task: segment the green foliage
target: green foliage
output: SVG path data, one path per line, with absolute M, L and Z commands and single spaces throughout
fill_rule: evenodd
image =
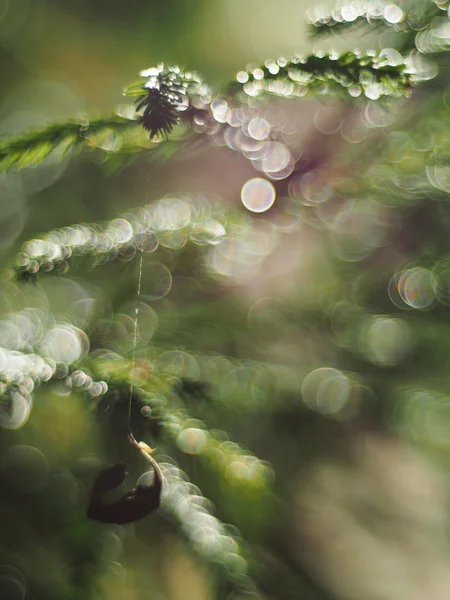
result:
M 328 14 L 317 9 L 310 21 L 317 38 L 362 27 L 374 32 L 396 30 L 398 45 L 378 51 L 314 52 L 247 66 L 218 93 L 195 73 L 161 65 L 147 70 L 123 92 L 135 102 L 119 106 L 112 116 L 53 124 L 0 141 L 0 166 L 7 181 L 25 169 L 55 164 L 85 150 L 96 150 L 90 158 L 125 170 L 135 158 L 150 159 L 149 188 L 157 172 L 156 159 L 183 158 L 213 142 L 228 147 L 262 174 L 248 179 L 240 191 L 245 210 L 199 193 L 149 197 L 148 189 L 139 207 L 102 222 L 65 225 L 25 242 L 3 273 L 0 363 L 0 448 L 6 456 L 0 468 L 0 481 L 8 485 L 5 511 L 8 531 L 14 521 L 24 523 L 10 550 L 1 548 L 5 564 L 21 553 L 36 598 L 106 598 L 97 581 L 118 564 L 110 546 L 121 546 L 126 531 L 88 522 L 84 513 L 90 482 L 105 463 L 126 460 L 137 477 L 143 468 L 127 442 L 128 430 L 153 447 L 165 478 L 161 510 L 129 535 L 147 542 L 141 573 L 148 573 L 147 552 L 156 564 L 163 542 L 175 534 L 209 571 L 219 598 L 324 597 L 333 584 L 310 582 L 294 547 L 284 540 L 295 529 L 286 498 L 295 498 L 298 473 L 358 426 L 380 429 L 383 422 L 445 462 L 448 458 L 446 395 L 447 313 L 450 302 L 447 199 L 450 192 L 447 71 L 438 69 L 449 45 L 447 2 L 401 7 L 390 3 L 352 2 Z M 312 136 L 297 140 L 296 107 L 317 128 L 318 143 Z M 56 549 L 40 554 L 29 534 L 35 524 Z M 30 498 L 23 521 L 18 507 L 28 493 Z M 301 246 L 292 271 L 282 271 Z M 48 585 L 41 573 L 57 573 Z M 318 102 L 310 119 L 308 102 Z M 339 131 L 339 146 L 330 142 Z M 313 484 L 304 493 L 315 497 Z M 137 480 L 148 484 L 148 473 Z
M 330 92 L 339 92 L 340 88 L 347 88 L 351 96 L 355 97 L 366 91 L 369 87 L 377 89 L 376 98 L 385 95 L 403 95 L 410 89 L 411 79 L 401 58 L 394 62 L 382 53 L 378 56 L 373 52 L 345 52 L 341 54 L 333 52 L 328 55 L 319 52 L 311 56 L 298 56 L 290 61 L 283 59 L 276 61 L 267 60 L 263 67 L 253 69 L 247 74 L 242 73 L 237 76 L 245 85 L 247 94 L 254 96 L 264 92 L 284 97 L 295 96 L 304 96 L 310 91 L 317 91 L 322 94 Z M 238 82 L 230 86 L 231 92 L 238 88 Z
M 391 29 L 399 35 L 397 46 L 401 51 L 409 51 L 415 48 L 415 38 L 418 31 L 422 31 L 432 26 L 434 18 L 442 15 L 448 4 L 444 2 L 423 2 L 411 3 L 403 7 L 383 0 L 373 1 L 364 0 L 360 2 L 351 2 L 342 4 L 329 11 L 320 6 L 313 8 L 310 12 L 310 31 L 313 37 L 321 39 L 330 34 L 344 34 L 350 32 L 362 30 L 366 33 L 375 32 L 385 32 Z
M 1 169 L 5 171 L 12 167 L 19 169 L 36 166 L 50 155 L 55 160 L 61 160 L 70 152 L 78 151 L 86 146 L 110 152 L 114 152 L 123 147 L 121 133 L 124 128 L 130 129 L 130 120 L 118 116 L 113 116 L 109 118 L 101 118 L 79 123 L 73 122 L 64 123 L 59 125 L 52 125 L 42 130 L 4 139 L 0 143 L 0 161 Z
M 0 140 L 0 169 L 35 167 L 50 155 L 55 160 L 60 160 L 70 151 L 76 151 L 84 147 L 93 148 L 112 154 L 142 151 L 148 147 L 136 128 L 136 121 L 150 133 L 150 138 L 154 138 L 158 133 L 169 134 L 184 113 L 184 121 L 190 122 L 209 111 L 212 96 L 210 90 L 195 73 L 182 73 L 178 67 L 160 66 L 140 72 L 143 79 L 127 86 L 124 92 L 125 96 L 137 96 L 137 107 L 119 106 L 119 114 L 78 123 L 51 125 L 43 130 Z M 393 60 L 387 55 L 346 52 L 341 55 L 318 53 L 309 57 L 296 56 L 291 61 L 281 58 L 277 61 L 269 60 L 261 67 L 252 67 L 247 71 L 239 71 L 237 79 L 226 86 L 228 96 L 235 97 L 242 89 L 250 97 L 258 96 L 262 93 L 283 97 L 304 96 L 311 91 L 323 94 L 341 88 L 347 88 L 351 96 L 355 97 L 369 90 L 369 97 L 377 99 L 381 96 L 403 95 L 410 90 L 411 77 L 402 58 Z M 149 92 L 161 100 L 149 100 Z

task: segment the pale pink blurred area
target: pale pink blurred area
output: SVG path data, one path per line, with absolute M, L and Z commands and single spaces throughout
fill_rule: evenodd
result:
M 290 539 L 290 546 L 300 565 L 305 566 L 312 575 L 337 597 L 347 600 L 358 600 L 362 598 L 382 600 L 420 600 L 424 598 L 443 600 L 450 598 L 450 546 L 448 536 L 448 512 L 449 492 L 447 480 L 419 453 L 402 441 L 385 435 L 361 431 L 350 433 L 344 445 L 349 452 L 345 459 L 330 459 L 317 462 L 299 476 L 292 499 L 292 526 L 294 533 Z

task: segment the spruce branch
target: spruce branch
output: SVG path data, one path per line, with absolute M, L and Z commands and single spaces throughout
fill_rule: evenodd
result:
M 60 160 L 69 153 L 86 148 L 97 149 L 111 155 L 134 152 L 141 152 L 155 147 L 150 141 L 161 133 L 166 139 L 176 124 L 182 120 L 190 124 L 200 114 L 209 115 L 212 96 L 211 90 L 196 73 L 186 72 L 175 66 L 166 67 L 162 64 L 141 72 L 141 79 L 127 86 L 124 91 L 125 96 L 137 98 L 135 107 L 127 105 L 121 107 L 118 114 L 90 120 L 52 124 L 45 128 L 0 140 L 0 171 L 6 171 L 12 167 L 19 169 L 36 166 L 49 156 L 56 160 Z M 347 88 L 351 96 L 358 96 L 362 92 L 372 100 L 384 96 L 400 96 L 408 93 L 411 86 L 411 78 L 403 58 L 397 53 L 395 57 L 381 53 L 346 52 L 341 54 L 333 53 L 317 53 L 308 57 L 296 56 L 291 59 L 266 60 L 262 67 L 251 67 L 238 73 L 235 81 L 226 86 L 226 95 L 237 96 L 236 101 L 243 100 L 239 93 L 243 90 L 247 96 L 259 96 L 262 92 L 277 96 L 303 96 L 312 90 L 322 94 Z M 139 124 L 149 133 L 149 139 L 140 133 Z
M 157 422 L 173 445 L 186 454 L 198 456 L 211 471 L 219 473 L 221 479 L 232 484 L 233 493 L 238 499 L 241 493 L 257 497 L 260 505 L 269 500 L 272 477 L 272 469 L 268 464 L 260 460 L 248 450 L 236 443 L 229 441 L 228 436 L 225 432 L 217 429 L 209 429 L 206 423 L 192 417 L 188 409 L 181 405 L 177 399 L 174 386 L 178 374 L 173 368 L 165 369 L 164 364 L 159 365 L 158 361 L 163 352 L 153 348 L 153 355 L 146 363 L 145 372 L 152 374 L 140 378 L 134 389 L 143 406 L 148 406 L 151 410 L 151 418 Z M 98 378 L 106 381 L 110 389 L 126 390 L 132 376 L 130 360 L 110 351 L 100 350 L 80 364 L 80 368 L 92 374 L 94 380 Z
M 126 149 L 125 131 L 134 127 L 134 143 L 136 143 L 137 123 L 129 118 L 125 118 L 118 115 L 110 115 L 112 116 L 83 121 L 70 121 L 58 124 L 52 124 L 45 128 L 0 140 L 0 171 L 6 171 L 12 167 L 19 169 L 36 166 L 50 155 L 56 160 L 64 158 L 69 152 L 75 152 L 87 147 L 113 153 Z M 132 144 L 127 142 L 131 149 Z
M 137 97 L 136 106 L 128 105 L 119 105 L 116 114 L 92 119 L 52 124 L 44 128 L 0 139 L 0 171 L 6 171 L 13 167 L 19 170 L 26 167 L 35 167 L 50 155 L 55 160 L 61 160 L 70 152 L 80 151 L 84 148 L 96 149 L 111 155 L 135 153 L 150 149 L 157 150 L 159 145 L 150 142 L 160 133 L 166 138 L 180 120 L 190 121 L 193 114 L 207 106 L 212 98 L 210 90 L 195 72 L 183 72 L 176 66 L 165 68 L 162 64 L 141 72 L 141 79 L 127 86 L 123 93 L 129 97 Z M 149 133 L 149 137 L 143 133 L 140 125 Z
M 177 66 L 166 67 L 162 64 L 139 72 L 142 79 L 127 86 L 124 91 L 125 96 L 137 96 L 136 105 L 136 110 L 142 113 L 138 121 L 149 134 L 151 139 L 161 133 L 166 137 L 172 132 L 174 126 L 179 122 L 180 114 L 190 108 L 203 108 L 208 105 L 211 99 L 211 91 L 196 72 L 183 71 Z
M 173 393 L 174 374 L 158 368 L 158 353 L 149 363 L 152 370 L 151 377 L 142 378 L 135 388 L 134 402 L 138 401 L 138 415 L 150 415 L 166 441 L 185 454 L 198 456 L 212 472 L 219 474 L 221 492 L 230 502 L 249 503 L 258 502 L 258 512 L 261 513 L 271 500 L 270 485 L 272 478 L 271 468 L 238 444 L 229 442 L 226 432 L 209 429 L 204 423 L 192 418 L 188 411 L 176 404 L 176 398 Z M 159 464 L 167 482 L 164 486 L 161 507 L 163 515 L 173 523 L 177 531 L 204 561 L 216 568 L 225 568 L 223 574 L 233 588 L 257 592 L 257 587 L 250 574 L 254 566 L 250 551 L 236 532 L 236 527 L 223 524 L 213 513 L 213 505 L 189 479 L 188 475 L 173 464 L 163 462 Z M 108 413 L 110 418 L 128 402 L 128 388 L 131 376 L 131 364 L 129 360 L 115 353 L 102 350 L 83 361 L 81 368 L 66 378 L 66 384 L 76 391 L 84 393 L 97 385 L 108 386 L 95 399 L 98 405 L 106 392 L 111 393 L 117 390 L 118 405 L 108 405 Z M 95 380 L 102 376 L 108 383 Z
M 171 463 L 163 462 L 161 467 L 165 480 L 161 508 L 163 517 L 173 524 L 176 531 L 202 560 L 217 570 L 233 589 L 257 593 L 257 586 L 251 576 L 253 561 L 250 551 L 234 527 L 222 523 L 214 514 L 214 506 L 190 480 L 187 474 Z M 63 362 L 58 365 L 51 359 L 45 359 L 36 354 L 26 354 L 1 348 L 2 366 L 0 373 L 0 427 L 7 429 L 20 428 L 28 418 L 33 402 L 33 392 L 39 385 L 48 383 L 55 377 L 75 392 L 85 394 L 91 399 L 99 399 L 119 383 L 129 383 L 130 371 L 130 361 L 113 353 L 102 353 L 85 361 L 81 368 L 76 367 L 64 376 Z M 191 420 L 184 412 L 185 425 L 180 420 L 174 421 L 172 409 L 155 411 L 156 417 L 171 433 L 183 426 L 185 433 Z M 145 385 L 148 389 L 168 390 L 171 384 L 162 372 Z M 109 384 L 92 374 L 100 368 L 109 381 Z M 146 485 L 148 474 L 144 474 L 139 481 L 139 485 Z M 142 389 L 138 389 L 144 400 L 150 396 Z M 222 434 L 222 445 L 225 451 L 224 438 Z M 106 372 L 107 368 L 111 368 L 111 373 Z M 235 450 L 240 448 L 233 444 Z M 243 457 L 242 450 L 238 456 Z
M 383 0 L 352 0 L 347 2 L 342 2 L 330 11 L 320 6 L 314 7 L 309 13 L 309 29 L 313 38 L 323 38 L 330 35 L 350 33 L 363 29 L 368 33 L 391 29 L 397 33 L 401 34 L 395 47 L 401 52 L 405 53 L 416 48 L 417 44 L 417 38 L 429 29 L 437 17 L 441 16 L 443 11 L 447 8 L 449 2 L 411 2 L 406 7 Z
M 258 588 L 249 573 L 252 567 L 252 560 L 250 551 L 236 531 L 236 527 L 231 527 L 221 522 L 214 514 L 213 505 L 190 480 L 187 474 L 171 463 L 163 462 L 160 465 L 165 479 L 161 505 L 162 515 L 173 524 L 177 533 L 182 536 L 197 555 L 204 561 L 220 571 L 234 589 L 243 589 L 256 592 Z M 113 353 L 100 351 L 95 357 L 91 357 L 81 363 L 80 367 L 68 374 L 64 379 L 65 386 L 77 393 L 85 394 L 96 403 L 101 402 L 101 398 L 117 389 L 120 397 L 127 390 L 130 378 L 130 360 Z M 159 403 L 154 404 L 155 392 L 161 400 L 164 396 L 164 391 L 169 394 L 173 379 L 166 374 L 156 372 L 136 390 L 143 406 L 153 406 L 152 418 L 161 426 L 175 445 L 183 446 L 178 441 L 181 434 L 190 434 L 193 430 L 188 426 L 194 422 L 185 411 L 180 412 L 176 407 L 164 408 Z M 216 445 L 209 445 L 210 452 L 213 447 L 218 447 L 217 452 L 225 452 L 229 464 L 234 460 L 250 460 L 251 455 L 236 444 L 224 444 L 226 437 L 224 433 L 219 434 L 211 432 L 212 439 L 217 439 Z M 240 480 L 243 487 L 238 494 L 242 500 L 242 490 L 252 487 L 248 477 Z M 145 485 L 144 481 L 149 475 L 145 474 L 141 477 L 140 484 Z M 251 468 L 255 469 L 256 457 L 252 457 Z M 98 378 L 98 370 L 108 382 Z M 262 502 L 264 498 L 258 494 L 258 501 Z M 211 433 L 203 429 L 205 437 Z M 261 465 L 261 469 L 268 469 L 266 465 Z
M 191 482 L 187 474 L 177 467 L 168 462 L 161 465 L 167 484 L 164 489 L 162 501 L 162 513 L 176 525 L 177 529 L 197 555 L 220 571 L 229 582 L 232 588 L 252 593 L 252 597 L 259 598 L 256 584 L 248 574 L 250 558 L 250 553 L 240 537 L 236 533 L 235 528 L 222 523 L 213 513 L 212 505 Z
M 6 348 L 0 348 L 1 363 L 0 372 L 0 427 L 7 429 L 17 429 L 25 423 L 31 410 L 34 390 L 43 382 L 49 381 L 54 375 L 56 368 L 56 363 L 37 354 L 26 354 L 19 351 Z
M 330 11 L 321 6 L 316 6 L 309 11 L 308 20 L 311 35 L 316 38 L 321 38 L 331 34 L 341 34 L 353 31 L 360 28 L 365 27 L 373 31 L 382 28 L 394 28 L 399 31 L 405 28 L 405 14 L 399 5 L 383 0 L 365 0 L 341 3 Z
M 83 331 L 69 323 L 55 322 L 51 319 L 45 319 L 39 310 L 29 308 L 9 315 L 0 321 L 0 328 L 4 333 L 0 350 L 0 428 L 13 429 L 21 427 L 27 419 L 33 403 L 33 394 L 36 389 L 55 380 L 64 381 L 68 387 L 74 387 L 83 390 L 91 399 L 107 392 L 106 382 L 95 381 L 85 373 L 79 370 L 77 363 L 83 359 L 89 348 L 88 338 Z M 68 349 L 72 343 L 74 352 L 63 350 L 64 343 Z
M 72 389 L 76 392 L 85 394 L 91 399 L 102 396 L 108 392 L 108 386 L 105 381 L 93 378 L 88 370 L 80 370 L 76 362 L 72 363 L 66 360 L 56 360 L 47 354 L 41 344 L 37 345 L 34 352 L 27 353 L 0 346 L 0 356 L 2 361 L 0 369 L 0 427 L 6 429 L 17 429 L 22 427 L 27 420 L 32 409 L 34 392 L 39 388 L 49 385 L 57 381 L 66 386 L 68 390 Z M 50 329 L 47 333 L 50 337 L 54 332 Z M 72 328 L 66 325 L 67 331 Z
M 346 88 L 351 96 L 358 96 L 362 92 L 371 99 L 377 99 L 382 96 L 403 96 L 410 91 L 412 79 L 404 59 L 399 53 L 391 57 L 382 52 L 369 51 L 365 53 L 358 51 L 339 53 L 333 52 L 326 54 L 321 52 L 308 56 L 297 55 L 290 60 L 283 58 L 276 60 L 267 60 L 264 65 L 257 67 L 251 66 L 237 74 L 236 81 L 229 86 L 228 91 L 232 95 L 242 90 L 249 96 L 254 97 L 264 94 L 283 97 L 304 96 L 312 89 L 327 94 L 331 87 L 335 92 Z
M 116 260 L 130 260 L 135 256 L 137 251 L 154 252 L 159 244 L 172 249 L 182 248 L 188 240 L 198 245 L 216 245 L 224 237 L 226 232 L 219 216 L 223 211 L 202 199 L 163 199 L 153 204 L 132 211 L 123 217 L 101 224 L 81 224 L 52 231 L 42 237 L 25 243 L 17 257 L 13 268 L 19 281 L 35 280 L 37 273 L 65 274 L 73 266 L 91 268 Z

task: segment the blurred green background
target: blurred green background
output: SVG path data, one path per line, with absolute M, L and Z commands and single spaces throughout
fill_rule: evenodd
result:
M 241 206 L 241 188 L 251 178 L 261 175 L 232 143 L 172 144 L 180 151 L 163 161 L 143 156 L 126 168 L 93 151 L 4 175 L 0 181 L 0 316 L 2 384 L 8 378 L 6 350 L 51 355 L 49 331 L 62 336 L 59 349 L 65 357 L 76 345 L 81 369 L 74 376 L 63 370 L 34 393 L 32 412 L 21 420 L 3 410 L 0 434 L 1 531 L 0 536 L 0 600 L 130 600 L 141 599 L 196 600 L 309 599 L 446 600 L 450 586 L 448 524 L 450 283 L 448 196 L 450 192 L 449 79 L 446 51 L 450 45 L 447 5 L 443 2 L 440 18 L 419 37 L 420 86 L 409 101 L 376 102 L 335 99 L 333 95 L 270 103 L 260 109 L 296 160 L 296 171 L 288 182 L 273 177 L 277 203 L 266 215 L 254 215 Z M 3 79 L 0 109 L 0 136 L 7 136 L 52 122 L 110 113 L 123 102 L 122 89 L 143 69 L 162 62 L 198 71 L 218 90 L 248 64 L 318 48 L 397 48 L 406 34 L 387 31 L 310 40 L 304 12 L 317 4 L 298 0 L 174 0 L 162 2 L 0 0 L 0 49 Z M 181 210 L 177 198 L 194 207 L 204 206 L 216 225 L 230 228 L 228 242 L 210 249 L 162 239 L 155 259 L 144 258 L 137 358 L 140 369 L 131 422 L 136 435 L 154 446 L 167 478 L 164 508 L 137 524 L 108 526 L 88 521 L 84 514 L 93 481 L 103 465 L 125 459 L 131 470 L 130 488 L 145 468 L 126 443 L 126 427 L 139 260 L 131 255 L 96 269 L 78 269 L 61 278 L 41 276 L 36 285 L 15 283 L 9 269 L 23 242 L 56 228 L 113 219 L 151 202 L 172 214 Z M 98 399 L 85 377 L 105 381 L 110 376 L 108 393 Z M 15 383 L 25 386 L 18 364 Z

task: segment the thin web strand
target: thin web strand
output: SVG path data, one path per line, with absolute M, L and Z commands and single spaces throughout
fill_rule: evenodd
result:
M 128 426 L 130 435 L 132 435 L 131 424 L 132 398 L 135 385 L 135 369 L 136 355 L 138 336 L 138 322 L 140 306 L 140 300 L 143 265 L 143 253 L 141 249 L 140 255 L 138 272 L 137 295 L 137 300 L 135 309 L 134 324 L 134 330 L 133 347 L 131 371 L 130 384 L 130 389 L 128 409 Z

